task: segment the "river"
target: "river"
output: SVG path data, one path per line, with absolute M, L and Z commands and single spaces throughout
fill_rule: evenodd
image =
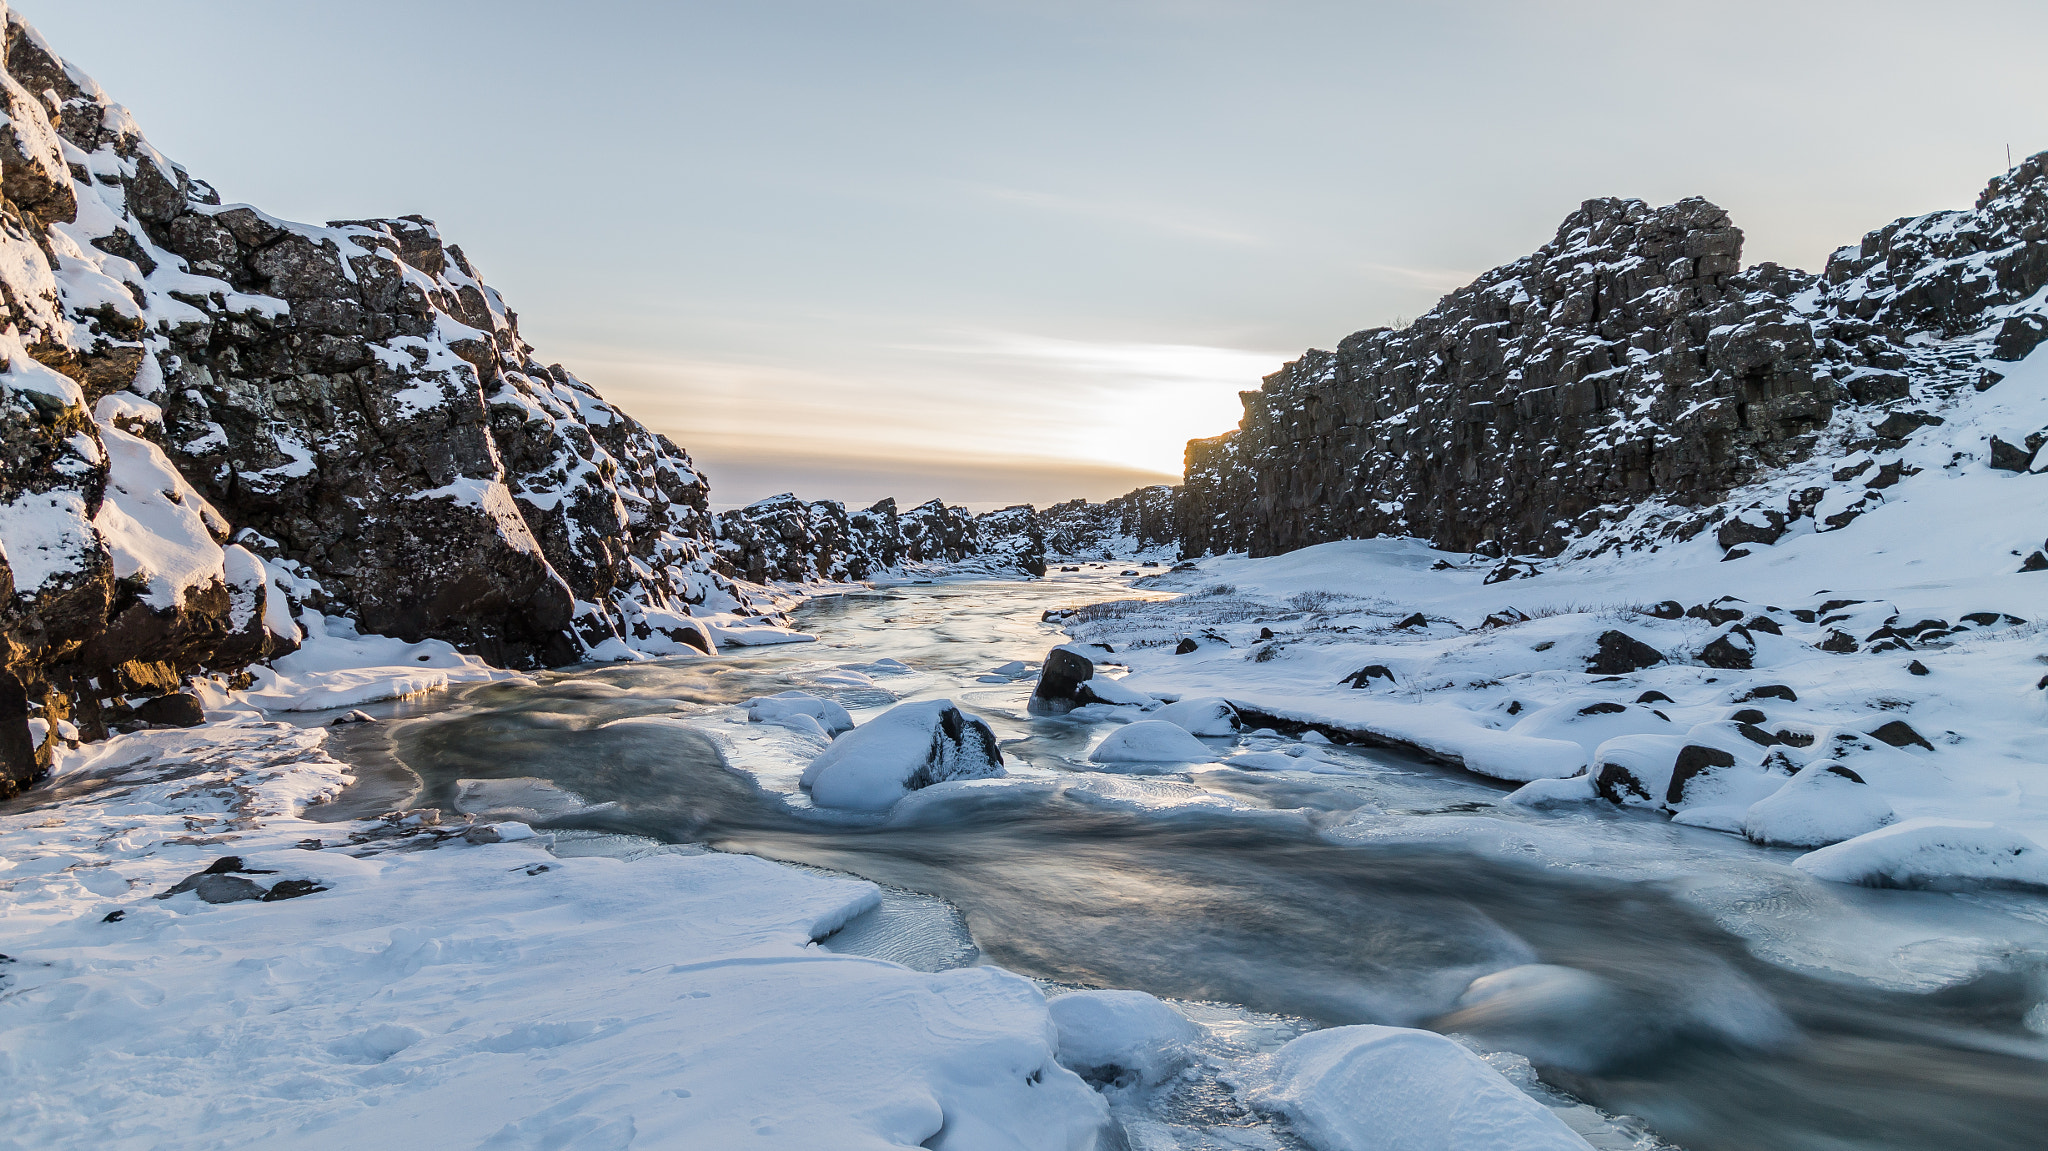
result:
M 597 806 L 549 821 L 564 850 L 640 850 L 653 843 L 701 845 L 863 876 L 886 886 L 892 898 L 825 944 L 931 968 L 988 961 L 1061 986 L 1138 988 L 1282 1037 L 1306 1026 L 1385 1022 L 1456 1032 L 1529 1057 L 1548 1085 L 1614 1114 L 1641 1117 L 1662 1141 L 1700 1151 L 2042 1148 L 2048 1136 L 2048 1047 L 2043 1041 L 2048 899 L 2021 893 L 1942 894 L 1837 888 L 1786 868 L 1790 855 L 1636 813 L 1531 811 L 1504 802 L 1500 785 L 1384 750 L 1337 746 L 1338 773 L 1103 774 L 1084 759 L 1106 723 L 1027 714 L 1031 678 L 989 674 L 1010 661 L 1036 661 L 1063 636 L 1039 618 L 1045 608 L 1135 594 L 1108 571 L 1051 581 L 913 584 L 812 601 L 798 619 L 819 641 L 698 659 L 567 669 L 524 684 L 482 685 L 340 737 L 339 753 L 363 766 L 364 782 L 329 814 L 355 815 L 399 802 L 455 807 L 459 780 L 541 777 Z M 886 822 L 813 811 L 794 790 L 774 734 L 732 722 L 730 703 L 793 687 L 837 698 L 861 719 L 897 698 L 952 697 L 995 728 L 1018 783 L 957 789 Z M 1130 1103 L 1181 1129 L 1259 1126 L 1214 1080 L 1192 1075 L 1180 1088 Z M 1514 968 L 1515 984 L 1481 1006 L 1456 1006 L 1473 978 Z

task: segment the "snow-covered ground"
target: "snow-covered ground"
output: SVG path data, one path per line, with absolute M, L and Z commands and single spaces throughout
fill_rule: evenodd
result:
M 529 1148 L 724 1147 L 1090 1148 L 1107 1113 L 1100 1097 L 1054 1061 L 1055 1032 L 1038 988 L 993 967 L 930 973 L 815 948 L 811 943 L 876 903 L 875 887 L 737 856 L 658 848 L 627 857 L 555 853 L 523 826 L 412 818 L 333 824 L 302 819 L 302 805 L 339 792 L 347 770 L 322 750 L 323 732 L 225 710 L 204 728 L 137 732 L 67 753 L 47 792 L 0 818 L 0 920 L 7 932 L 0 1052 L 10 1082 L 0 1146 L 151 1148 L 438 1146 Z M 187 877 L 211 869 L 207 886 L 159 899 Z M 311 894 L 264 899 L 292 880 Z

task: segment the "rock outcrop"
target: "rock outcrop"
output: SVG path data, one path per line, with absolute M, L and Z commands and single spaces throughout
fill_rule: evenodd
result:
M 900 512 L 893 498 L 851 513 L 838 501 L 807 502 L 787 493 L 715 516 L 716 550 L 723 571 L 751 581 L 852 581 L 970 561 L 987 570 L 1045 575 L 1047 558 L 1103 558 L 1173 546 L 1178 488 L 1159 486 L 1135 491 L 1099 504 L 1076 499 L 1040 511 L 1027 504 L 978 514 L 934 500 Z
M 5 7 L 0 86 L 8 130 L 0 133 L 0 360 L 0 544 L 0 793 L 22 785 L 47 768 L 49 740 L 97 737 L 199 669 L 230 670 L 296 645 L 295 610 L 307 606 L 404 639 L 442 638 L 499 663 L 528 666 L 702 647 L 692 611 L 746 611 L 741 596 L 713 565 L 706 483 L 680 448 L 618 411 L 565 370 L 536 360 L 510 311 L 462 253 L 419 217 L 304 225 L 231 204 L 150 145 L 126 112 Z
M 1550 555 L 1651 501 L 1697 509 L 1815 450 L 1832 426 L 1830 446 L 1898 444 L 1928 417 L 1910 407 L 1960 387 L 1994 385 L 1999 360 L 2019 359 L 2048 335 L 2048 308 L 2035 297 L 2048 281 L 2048 153 L 1992 181 L 1974 209 L 1898 220 L 1833 255 L 1820 276 L 1767 264 L 1741 268 L 1741 233 L 1720 209 L 1698 198 L 1656 209 L 1636 200 L 1588 200 L 1537 253 L 1483 275 L 1404 329 L 1372 328 L 1288 364 L 1242 397 L 1246 413 L 1236 433 L 1189 442 L 1177 523 L 1185 556 L 1245 549 L 1260 556 L 1336 539 L 1388 534 L 1424 537 L 1445 548 Z M 1781 510 L 1757 508 L 1725 524 L 1726 547 L 1772 541 L 1788 522 L 1817 512 L 1795 502 Z M 1826 508 L 1823 530 L 1845 525 L 1861 507 Z M 1721 519 L 1712 516 L 1684 526 L 1685 538 Z M 1867 486 L 1897 482 L 1897 465 Z

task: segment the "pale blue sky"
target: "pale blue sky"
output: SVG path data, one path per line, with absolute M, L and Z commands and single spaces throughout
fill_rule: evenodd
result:
M 1967 205 L 2004 160 L 2048 146 L 2048 6 L 2037 3 L 1134 3 L 872 2 L 742 4 L 25 0 L 15 6 L 134 113 L 156 144 L 233 199 L 301 220 L 421 213 L 436 219 L 519 311 L 527 339 L 699 456 L 723 505 L 787 489 L 864 503 L 882 495 L 989 503 L 1111 495 L 1178 468 L 1180 440 L 1233 426 L 1237 392 L 1303 349 L 1429 306 L 1446 289 L 1539 245 L 1583 198 L 1714 199 L 1749 233 L 1745 256 L 1818 268 L 1829 250 L 1898 215 Z

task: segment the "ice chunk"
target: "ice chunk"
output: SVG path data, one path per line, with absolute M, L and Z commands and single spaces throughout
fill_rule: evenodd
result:
M 1118 729 L 1105 738 L 1093 751 L 1091 759 L 1098 763 L 1190 763 L 1214 761 L 1217 757 L 1214 752 L 1179 725 L 1163 720 L 1142 720 Z
M 820 734 L 832 737 L 853 729 L 854 723 L 845 708 L 833 701 L 805 692 L 792 690 L 765 697 L 756 697 L 745 701 L 749 722 L 767 723 L 807 730 L 806 725 L 794 721 L 800 718 L 809 719 Z
M 1254 1085 L 1249 1094 L 1254 1105 L 1286 1115 L 1297 1135 L 1318 1151 L 1591 1151 L 1590 1145 L 1544 1106 L 1520 1090 L 1478 1056 L 1450 1039 L 1427 1031 L 1362 1024 L 1317 1031 L 1291 1041 L 1276 1054 L 1270 1081 Z
M 1079 991 L 1050 1000 L 1049 1013 L 1058 1031 L 1058 1060 L 1092 1082 L 1123 1086 L 1161 1083 L 1187 1064 L 1189 1047 L 1202 1037 L 1198 1027 L 1162 1001 L 1138 990 Z
M 800 782 L 820 806 L 861 810 L 885 810 L 910 792 L 943 781 L 1003 777 L 1003 758 L 995 736 L 985 722 L 964 713 L 950 700 L 939 699 L 900 704 L 837 739 L 805 768 Z

